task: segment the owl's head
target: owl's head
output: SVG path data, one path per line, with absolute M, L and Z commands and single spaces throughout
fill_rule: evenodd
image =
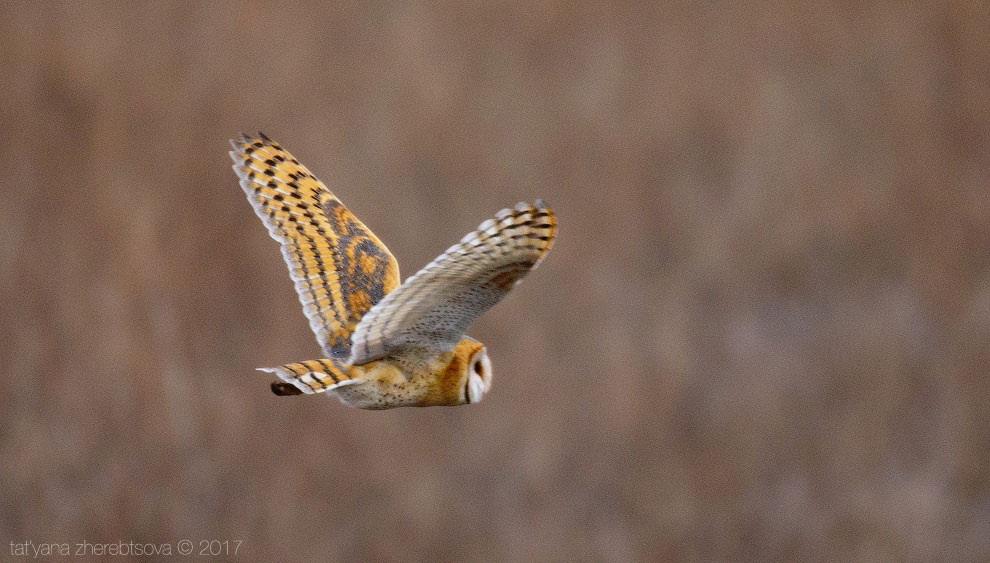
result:
M 485 394 L 490 390 L 492 381 L 492 365 L 484 345 L 477 341 L 468 337 L 463 337 L 458 343 L 453 352 L 453 356 L 445 374 L 444 380 L 445 393 L 447 404 L 454 405 L 473 404 L 481 401 Z

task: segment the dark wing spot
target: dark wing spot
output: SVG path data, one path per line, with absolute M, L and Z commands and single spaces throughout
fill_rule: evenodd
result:
M 488 284 L 504 292 L 508 292 L 513 287 L 514 283 L 524 276 L 531 268 L 534 263 L 526 261 L 511 264 L 502 269 L 493 276 Z

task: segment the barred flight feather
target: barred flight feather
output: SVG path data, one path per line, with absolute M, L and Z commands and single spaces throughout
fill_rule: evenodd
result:
M 556 231 L 556 215 L 541 199 L 533 205 L 524 203 L 502 210 L 407 280 L 369 311 L 357 326 L 352 337 L 352 350 L 348 364 L 358 365 L 387 356 L 400 355 L 405 350 L 425 350 L 435 353 L 452 349 L 472 322 L 502 299 L 524 276 L 538 266 L 552 245 Z
M 268 229 L 270 236 L 281 244 L 281 250 L 306 316 L 323 351 L 328 357 L 344 360 L 350 354 L 350 334 L 366 312 L 399 284 L 398 264 L 388 250 L 307 168 L 275 142 L 260 133 L 256 138 L 244 135 L 238 140 L 231 140 L 233 168 L 240 178 L 240 184 L 256 212 Z

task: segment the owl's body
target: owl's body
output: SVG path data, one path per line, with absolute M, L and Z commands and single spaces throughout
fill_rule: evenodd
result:
M 314 360 L 272 368 L 260 368 L 277 375 L 283 381 L 273 384 L 277 394 L 299 394 L 297 387 L 286 381 L 299 381 L 315 387 L 310 393 L 325 391 L 335 394 L 345 405 L 364 409 L 377 410 L 407 406 L 438 406 L 466 404 L 480 400 L 479 389 L 472 390 L 468 387 L 472 379 L 463 375 L 473 373 L 480 377 L 482 395 L 491 387 L 491 367 L 482 343 L 466 337 L 454 349 L 423 357 L 411 365 L 406 359 L 382 359 L 350 367 L 338 377 L 333 369 L 321 364 L 328 360 Z
M 278 395 L 329 393 L 350 406 L 367 409 L 468 404 L 479 401 L 491 387 L 492 367 L 483 344 L 463 334 L 471 322 L 494 305 L 530 271 L 540 263 L 554 240 L 556 225 L 554 212 L 541 201 L 503 210 L 400 285 L 397 263 L 385 246 L 338 199 L 287 151 L 263 135 L 230 141 L 235 150 L 230 152 L 244 192 L 274 239 L 279 242 L 304 310 L 327 358 L 287 364 L 276 368 L 260 368 L 279 377 L 271 389 Z

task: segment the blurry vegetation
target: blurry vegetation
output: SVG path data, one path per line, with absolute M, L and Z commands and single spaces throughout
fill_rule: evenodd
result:
M 1 541 L 245 540 L 236 560 L 805 560 L 977 561 L 990 559 L 990 274 L 990 38 L 990 10 L 979 2 L 658 4 L 652 8 L 607 8 L 597 3 L 452 3 L 442 6 L 271 7 L 261 4 L 8 2 L 0 28 L 0 365 Z M 407 277 L 500 207 L 544 196 L 559 213 L 559 240 L 542 267 L 470 331 L 487 344 L 495 366 L 495 387 L 484 403 L 466 408 L 361 412 L 320 397 L 275 398 L 255 367 L 313 358 L 317 350 L 279 253 L 243 197 L 226 156 L 228 136 L 259 128 L 288 147 L 391 247 Z

